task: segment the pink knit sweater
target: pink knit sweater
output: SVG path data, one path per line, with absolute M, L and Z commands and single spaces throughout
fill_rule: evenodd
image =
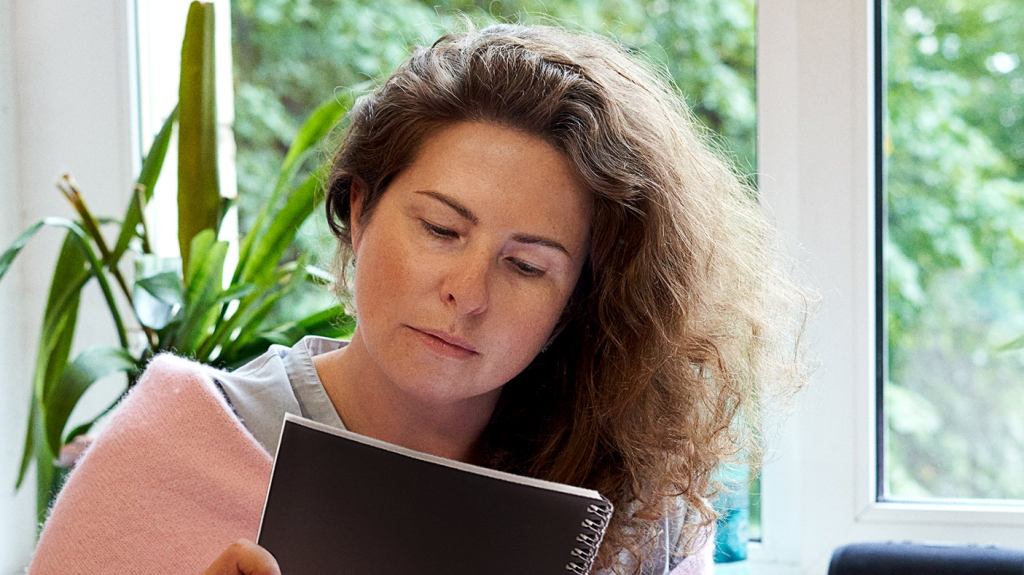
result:
M 28 573 L 200 573 L 231 543 L 240 536 L 255 540 L 272 467 L 271 458 L 236 418 L 201 366 L 167 354 L 154 359 L 142 379 L 117 409 L 106 428 L 83 455 L 54 504 Z
M 69 574 L 200 573 L 232 542 L 242 536 L 255 541 L 272 468 L 272 459 L 232 412 L 203 366 L 169 355 L 160 355 L 152 361 L 146 373 L 114 413 L 106 427 L 82 456 L 53 506 L 29 570 L 29 574 Z M 703 550 L 674 569 L 670 575 L 694 575 L 711 573 L 711 542 Z

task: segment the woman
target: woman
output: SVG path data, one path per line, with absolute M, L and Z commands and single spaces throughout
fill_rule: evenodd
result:
M 213 373 L 227 404 L 264 450 L 272 452 L 284 410 L 425 452 L 597 490 L 617 505 L 594 570 L 604 573 L 695 573 L 710 570 L 713 473 L 722 461 L 741 452 L 757 460 L 756 430 L 769 390 L 789 391 L 801 380 L 797 342 L 804 298 L 779 268 L 774 238 L 746 187 L 710 147 L 679 99 L 657 75 L 607 41 L 544 27 L 494 26 L 478 32 L 446 36 L 410 57 L 380 88 L 357 104 L 333 164 L 326 201 L 328 219 L 339 240 L 337 277 L 352 277 L 351 294 L 342 280 L 338 293 L 350 297 L 358 322 L 350 343 L 306 339 L 290 349 L 276 348 L 233 374 Z M 251 525 L 207 564 L 207 573 L 274 573 L 276 566 L 270 554 L 251 543 Z M 49 523 L 63 513 L 60 500 Z

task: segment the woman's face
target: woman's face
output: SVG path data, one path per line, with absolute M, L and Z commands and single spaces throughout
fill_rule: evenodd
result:
M 359 339 L 378 374 L 418 400 L 438 405 L 499 393 L 501 387 L 529 364 L 547 342 L 575 286 L 587 255 L 591 215 L 590 198 L 559 151 L 535 136 L 487 123 L 465 122 L 449 126 L 427 138 L 414 162 L 394 179 L 364 223 L 358 223 L 363 191 L 354 185 L 352 196 L 352 238 L 356 258 L 354 292 Z

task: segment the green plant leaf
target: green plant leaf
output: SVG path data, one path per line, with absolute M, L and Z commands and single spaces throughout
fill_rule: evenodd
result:
M 297 188 L 289 194 L 285 204 L 275 216 L 266 231 L 258 234 L 249 257 L 240 275 L 241 281 L 252 282 L 263 285 L 272 277 L 278 263 L 285 251 L 292 243 L 302 224 L 324 199 L 318 194 L 326 168 L 322 167 L 309 175 Z
M 211 302 L 210 306 L 222 306 L 221 312 L 212 323 L 214 328 L 212 332 L 208 329 L 203 333 L 208 333 L 196 347 L 195 356 L 196 360 L 203 363 L 208 362 L 211 354 L 214 350 L 221 335 L 227 332 L 221 329 L 231 322 L 224 320 L 224 315 L 231 302 L 239 301 L 239 306 L 245 299 L 256 291 L 257 286 L 250 284 L 239 284 L 231 287 L 223 291 Z
M 136 230 L 143 220 L 143 199 L 147 201 L 152 198 L 153 191 L 160 175 L 169 145 L 170 139 L 178 114 L 178 107 L 175 106 L 151 144 L 149 152 L 146 156 L 139 176 L 136 183 L 143 189 L 143 198 L 133 195 L 120 230 L 112 255 L 113 262 L 118 262 L 128 247 L 131 239 L 136 234 Z
M 94 251 L 87 235 L 78 223 L 62 218 L 47 217 L 43 219 L 45 225 L 67 229 L 69 233 L 67 238 L 73 240 L 73 245 L 80 250 L 91 267 L 88 271 L 96 279 L 99 284 L 110 314 L 115 326 L 119 341 L 122 347 L 128 348 L 127 332 L 111 288 L 107 279 L 103 264 L 99 259 Z M 55 274 L 61 270 L 59 266 Z
M 316 335 L 333 338 L 338 338 L 350 336 L 355 326 L 355 320 L 346 314 L 341 306 L 334 306 L 314 313 L 304 318 L 261 332 L 258 336 L 248 339 L 245 343 L 234 349 L 232 357 L 224 359 L 228 366 L 236 367 L 262 352 L 271 344 L 278 344 L 288 346 L 308 335 Z
M 163 271 L 150 276 L 141 278 L 135 282 L 135 286 L 145 291 L 161 302 L 165 303 L 172 306 L 176 305 L 180 306 L 184 304 L 184 299 L 182 291 L 182 282 L 177 272 L 173 271 Z
M 81 397 L 94 382 L 114 373 L 131 373 L 139 370 L 135 360 L 125 349 L 117 347 L 95 347 L 82 352 L 67 366 L 57 385 L 50 388 L 43 399 L 45 419 L 46 438 L 50 449 L 53 453 L 59 453 L 61 448 L 62 433 L 69 417 Z
M 20 252 L 31 239 L 44 225 L 44 221 L 37 221 L 25 230 L 11 243 L 0 257 L 0 279 L 1 281 L 12 263 Z
M 163 330 L 173 323 L 175 317 L 180 308 L 155 298 L 148 292 L 135 286 L 134 290 L 133 303 L 135 314 L 139 322 L 145 327 L 158 332 L 158 342 L 165 340 L 159 336 L 159 330 Z
M 142 254 L 135 262 L 135 279 L 132 302 L 137 317 L 143 325 L 154 330 L 161 330 L 171 323 L 184 304 L 184 289 L 179 257 L 163 257 L 152 254 Z M 157 345 L 167 341 L 157 335 Z
M 77 312 L 81 289 L 89 277 L 95 277 L 100 285 L 117 328 L 122 347 L 127 348 L 127 338 L 108 283 L 103 266 L 94 253 L 83 231 L 73 222 L 57 218 L 45 218 L 43 224 L 66 228 L 68 232 L 55 270 L 42 328 L 35 369 L 33 391 L 41 414 L 37 423 L 42 426 L 43 434 L 36 436 L 33 442 L 47 441 L 46 422 L 50 417 L 47 411 L 46 398 L 52 397 L 53 390 L 58 388 L 64 375 L 77 322 Z
M 184 269 L 188 269 L 190 262 L 190 250 L 193 238 L 204 230 L 216 230 L 220 203 L 218 168 L 214 40 L 214 9 L 212 4 L 194 2 L 190 5 L 182 50 L 179 98 L 178 207 L 178 240 Z
M 16 486 L 21 487 L 30 461 L 36 461 L 36 503 L 37 519 L 41 521 L 45 518 L 55 475 L 53 456 L 46 442 L 41 399 L 45 393 L 63 373 L 69 354 L 77 322 L 77 316 L 81 290 L 91 276 L 85 252 L 80 249 L 74 234 L 69 232 L 62 244 L 48 294 L 33 373 L 33 387 L 30 403 L 30 411 L 21 463 Z
M 241 300 L 238 309 L 224 322 L 219 325 L 206 348 L 211 352 L 216 345 L 223 346 L 217 358 L 218 363 L 233 362 L 236 358 L 233 350 L 243 346 L 255 337 L 257 329 L 274 307 L 295 286 L 294 275 L 295 267 L 292 263 L 280 267 L 276 270 L 275 289 L 253 294 Z M 239 335 L 228 341 L 229 336 L 237 331 Z
M 85 255 L 77 246 L 77 242 L 72 234 L 68 233 L 64 240 L 52 278 L 43 320 L 37 354 L 33 390 L 40 403 L 45 392 L 61 375 L 68 358 L 76 324 L 81 291 L 91 275 Z
M 101 418 L 105 416 L 119 404 L 129 392 L 137 375 L 139 375 L 140 371 L 134 371 L 129 374 L 129 386 L 116 398 L 98 414 L 88 421 L 73 428 L 65 435 L 64 442 L 66 444 L 71 442 L 78 436 L 88 433 L 91 429 Z M 139 365 L 142 365 L 140 360 Z
M 80 191 L 77 185 L 69 174 L 64 174 L 58 182 L 57 186 L 79 216 L 77 222 L 99 250 L 104 262 L 110 263 L 113 259 L 100 228 L 99 222 L 87 205 L 84 196 Z M 116 273 L 116 268 L 110 265 L 112 273 Z
M 57 455 L 51 451 L 45 438 L 45 433 L 41 416 L 33 419 L 32 432 L 34 436 L 33 446 L 36 465 L 36 503 L 37 529 L 40 529 L 47 516 L 50 504 L 59 486 L 60 477 L 54 463 Z
M 254 243 L 262 234 L 263 227 L 276 211 L 281 196 L 290 184 L 306 158 L 341 120 L 351 107 L 355 98 L 351 89 L 335 97 L 331 98 L 320 104 L 301 126 L 292 143 L 284 160 L 272 193 L 259 212 L 253 225 L 242 244 L 236 277 L 243 277 L 243 270 L 249 267 Z
M 225 335 L 229 335 L 237 330 L 240 334 L 232 340 L 223 343 L 223 349 L 216 359 L 221 363 L 234 364 L 238 357 L 235 350 L 246 346 L 247 342 L 255 338 L 253 326 L 258 326 L 287 292 L 283 289 L 278 289 L 266 295 L 260 300 L 255 300 L 239 310 L 230 320 Z
M 219 312 L 217 304 L 222 293 L 223 267 L 229 244 L 223 241 L 216 241 L 212 230 L 203 230 L 193 239 L 191 247 L 195 256 L 189 263 L 186 274 L 185 304 L 182 324 L 175 339 L 175 345 L 178 351 L 186 355 L 194 354 L 201 340 L 205 338 L 217 319 Z
M 217 296 L 217 298 L 213 302 L 218 305 L 243 298 L 255 292 L 257 287 L 255 284 L 238 284 L 230 287 Z
M 105 409 L 100 415 L 77 426 L 68 431 L 63 440 L 63 444 L 68 444 L 78 437 L 87 434 L 101 417 L 107 413 Z M 123 399 L 124 393 L 115 400 L 114 405 L 120 402 Z
M 355 325 L 355 320 L 345 314 L 345 310 L 340 306 L 332 306 L 332 307 L 314 312 L 305 317 L 262 331 L 254 341 L 279 344 L 289 346 L 307 336 L 322 336 L 328 338 L 338 338 L 350 335 Z
M 197 257 L 192 260 L 185 267 L 184 280 L 186 289 L 185 294 L 185 305 L 191 305 L 200 300 L 201 292 L 209 287 L 209 276 L 212 271 L 207 264 L 215 247 L 219 243 L 226 244 L 226 242 L 217 242 L 215 232 L 211 229 L 206 229 L 197 234 L 191 241 L 191 249 L 195 252 Z
M 152 199 L 155 187 L 159 179 L 169 146 L 174 124 L 177 122 L 179 114 L 179 106 L 176 104 L 162 125 L 152 142 L 144 160 L 136 183 L 142 187 L 147 201 Z
M 351 107 L 353 103 L 353 95 L 350 89 L 322 102 L 309 116 L 300 128 L 290 146 L 287 154 L 282 164 L 281 172 L 275 188 L 283 191 L 288 185 L 308 152 L 315 149 L 319 144 L 334 128 L 341 120 Z
M 69 355 L 77 322 L 76 318 L 70 317 L 59 318 L 45 326 L 48 334 L 53 334 L 53 337 L 44 336 L 40 346 L 41 357 L 40 361 L 45 363 L 36 367 L 42 370 L 42 376 L 35 391 L 40 401 L 39 408 L 45 411 L 45 404 L 42 400 L 58 386 L 67 365 L 67 359 Z M 77 301 L 76 301 L 74 311 L 77 316 Z M 80 296 L 76 294 L 76 300 Z
M 331 334 L 336 334 L 341 335 L 351 333 L 355 326 L 355 319 L 345 314 L 343 306 L 336 305 L 312 314 L 303 319 L 298 322 L 298 326 L 308 334 L 322 335 Z
M 34 444 L 35 436 L 34 432 L 35 426 L 35 419 L 37 416 L 37 405 L 35 393 L 31 393 L 29 404 L 29 415 L 21 459 L 15 485 L 15 490 L 20 489 L 32 458 L 34 451 Z
M 97 277 L 100 283 L 123 344 L 127 344 L 125 332 L 110 289 L 102 270 L 103 266 L 92 250 L 87 234 L 74 222 L 60 218 L 45 218 L 26 229 L 0 256 L 0 279 L 4 276 L 19 253 L 33 236 L 45 226 L 59 227 L 68 230 L 55 267 L 42 323 L 33 378 L 33 391 L 31 395 L 29 420 L 16 485 L 21 486 L 30 463 L 34 457 L 41 467 L 37 471 L 40 490 L 46 485 L 50 488 L 55 477 L 52 465 L 53 446 L 46 439 L 45 429 L 45 406 L 41 399 L 58 387 L 64 373 L 76 329 L 81 290 L 91 277 Z M 37 502 L 40 517 L 44 517 L 49 500 L 41 497 Z

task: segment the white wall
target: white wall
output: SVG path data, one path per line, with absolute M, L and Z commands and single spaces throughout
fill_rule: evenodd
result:
M 0 528 L 0 572 L 13 572 L 31 544 L 32 535 L 24 526 L 30 526 L 33 499 L 31 490 L 25 490 L 15 498 L 13 491 L 21 445 L 20 434 L 24 428 L 29 387 L 22 384 L 30 363 L 25 355 L 29 347 L 24 344 L 25 315 L 18 301 L 24 292 L 24 267 L 18 266 L 11 270 L 0 284 L 0 372 L 0 397 L 4 397 L 0 405 Z M 22 205 L 17 189 L 19 172 L 16 150 L 18 124 L 16 116 L 13 26 L 13 6 L 7 1 L 0 4 L 0 246 L 6 246 L 24 221 Z M 29 522 L 15 520 L 27 517 Z
M 131 95 L 134 91 L 129 34 L 130 0 L 93 0 L 73 2 L 54 0 L 7 0 L 0 6 L 0 246 L 6 246 L 26 226 L 46 215 L 71 215 L 71 211 L 53 185 L 62 172 L 73 173 L 93 210 L 100 215 L 120 215 L 130 194 L 135 151 Z M 27 478 L 26 488 L 15 497 L 13 488 L 26 422 L 31 373 L 41 316 L 61 235 L 53 231 L 41 233 L 22 254 L 11 273 L 0 285 L 0 393 L 3 398 L 0 426 L 0 573 L 20 573 L 27 561 L 34 541 L 34 478 Z M 111 341 L 113 330 L 94 285 L 83 297 L 76 348 L 100 341 Z M 120 383 L 112 380 L 89 392 L 72 418 L 81 419 L 105 405 L 115 394 Z

